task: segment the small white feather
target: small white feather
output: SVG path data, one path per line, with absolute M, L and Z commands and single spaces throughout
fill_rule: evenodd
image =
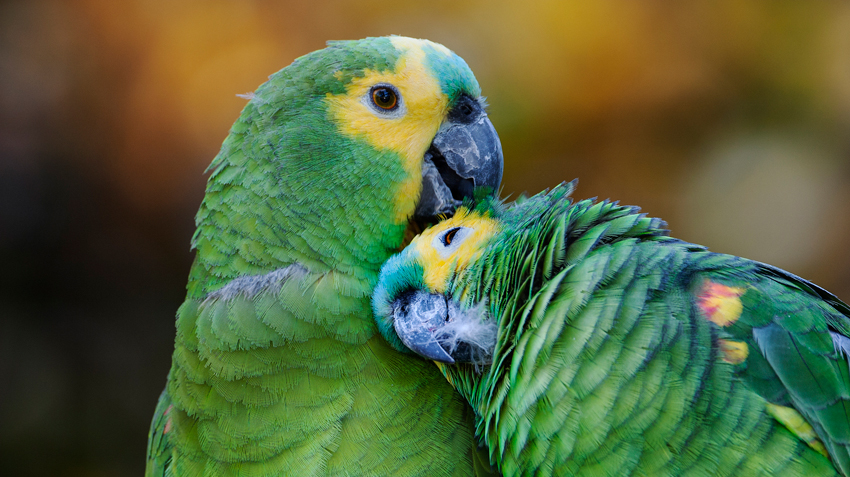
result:
M 486 301 L 482 301 L 470 308 L 464 309 L 453 300 L 449 300 L 448 320 L 446 325 L 441 328 L 438 341 L 451 355 L 461 342 L 470 345 L 472 353 L 471 360 L 476 366 L 491 364 L 496 342 L 498 330 L 498 325 L 488 314 Z

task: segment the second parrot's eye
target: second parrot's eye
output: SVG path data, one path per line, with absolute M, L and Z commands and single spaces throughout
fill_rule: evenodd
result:
M 451 229 L 445 233 L 442 240 L 444 245 L 447 246 L 451 245 L 452 242 L 457 233 L 460 229 L 461 228 L 457 227 L 452 229 Z
M 474 229 L 467 227 L 454 227 L 438 234 L 432 238 L 432 247 L 434 247 L 440 256 L 445 259 L 458 250 L 460 246 L 472 233 Z
M 383 110 L 392 111 L 398 107 L 398 94 L 391 86 L 379 85 L 372 88 L 371 93 L 371 98 L 374 105 Z

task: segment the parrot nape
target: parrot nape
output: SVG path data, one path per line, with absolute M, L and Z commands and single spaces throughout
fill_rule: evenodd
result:
M 273 75 L 253 93 L 210 166 L 207 188 L 197 216 L 192 245 L 196 252 L 184 301 L 177 311 L 175 348 L 165 390 L 159 400 L 149 434 L 146 476 L 380 475 L 385 476 L 471 475 L 487 461 L 477 455 L 472 409 L 428 362 L 392 349 L 377 332 L 369 301 L 382 263 L 414 235 L 415 225 L 453 211 L 463 198 L 497 189 L 503 172 L 500 140 L 487 116 L 478 83 L 464 60 L 440 44 L 403 37 L 330 42 L 327 48 L 303 56 Z
M 436 362 L 450 383 L 470 402 L 476 413 L 476 433 L 489 448 L 491 460 L 505 475 L 668 476 L 807 476 L 848 475 L 850 440 L 850 308 L 822 288 L 775 267 L 733 256 L 708 252 L 704 247 L 670 238 L 663 221 L 638 214 L 638 208 L 605 201 L 570 201 L 573 182 L 508 205 L 491 199 L 459 208 L 454 216 L 428 229 L 385 264 L 372 301 L 381 332 L 396 349 L 412 351 Z

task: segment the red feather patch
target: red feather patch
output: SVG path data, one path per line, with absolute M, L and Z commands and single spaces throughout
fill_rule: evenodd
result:
M 697 304 L 707 319 L 712 322 L 722 327 L 728 326 L 736 321 L 740 317 L 743 307 L 740 298 L 746 291 L 744 288 L 731 287 L 707 280 L 705 280 L 697 298 Z

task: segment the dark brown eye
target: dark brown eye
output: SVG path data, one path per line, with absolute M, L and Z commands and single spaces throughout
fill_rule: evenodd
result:
M 371 96 L 373 103 L 380 108 L 387 111 L 395 109 L 398 104 L 398 98 L 396 93 L 392 88 L 385 86 L 377 86 L 372 89 Z
M 456 227 L 456 228 L 451 229 L 444 235 L 443 239 L 443 243 L 446 247 L 447 246 L 451 245 L 452 242 L 457 233 L 460 229 L 460 227 Z

